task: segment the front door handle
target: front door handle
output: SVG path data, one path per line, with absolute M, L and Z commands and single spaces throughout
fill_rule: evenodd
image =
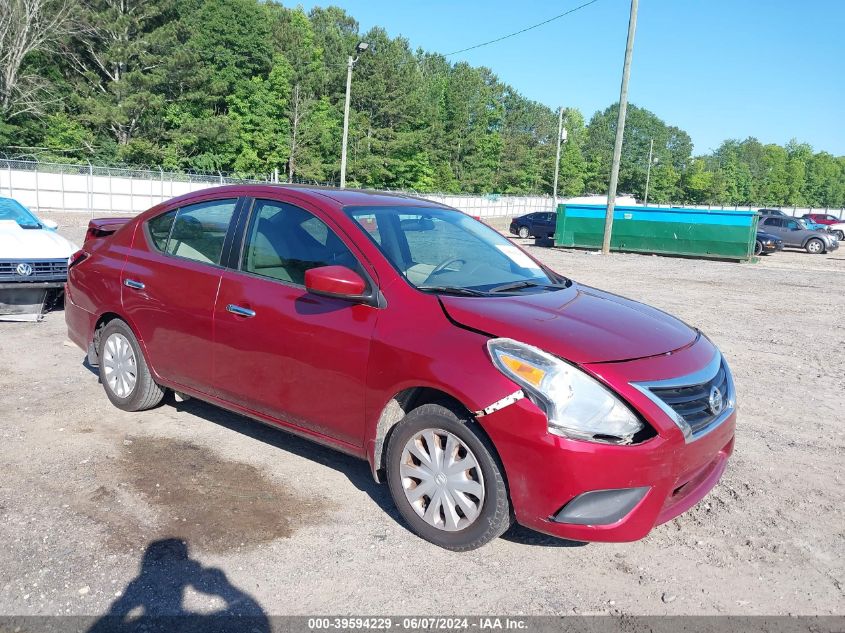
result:
M 227 311 L 236 315 L 249 318 L 256 316 L 256 311 L 236 305 L 232 304 L 228 304 L 226 308 Z
M 127 278 L 124 281 L 124 285 L 130 288 L 141 290 L 145 289 L 145 284 L 141 282 Z

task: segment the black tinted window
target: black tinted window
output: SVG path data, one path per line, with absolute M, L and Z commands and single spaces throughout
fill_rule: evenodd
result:
M 170 254 L 205 263 L 220 264 L 224 240 L 236 206 L 236 199 L 229 200 L 218 200 L 191 205 L 179 209 L 172 228 L 166 250 Z
M 151 239 L 155 248 L 162 252 L 166 251 L 167 243 L 176 213 L 177 211 L 173 210 L 158 216 L 148 221 L 147 225 Z
M 242 270 L 279 280 L 303 285 L 306 271 L 312 268 L 331 265 L 341 265 L 360 271 L 356 259 L 336 234 L 321 220 L 305 210 L 282 202 L 257 200 L 253 212 L 243 257 Z

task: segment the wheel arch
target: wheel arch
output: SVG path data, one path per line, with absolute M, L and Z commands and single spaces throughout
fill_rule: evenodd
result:
M 435 403 L 443 405 L 452 410 L 457 414 L 475 419 L 471 409 L 457 397 L 441 388 L 429 386 L 414 386 L 403 389 L 392 396 L 383 407 L 379 415 L 371 441 L 372 451 L 368 456 L 373 476 L 376 482 L 383 482 L 382 472 L 385 464 L 387 444 L 391 433 L 398 423 L 409 413 L 422 405 Z M 490 445 L 494 446 L 491 439 L 480 423 L 478 427 L 490 441 Z M 495 457 L 501 462 L 501 457 L 497 453 Z
M 825 239 L 821 236 L 815 235 L 811 235 L 804 240 L 802 244 L 802 248 L 806 248 L 810 241 L 814 240 L 818 240 L 822 244 L 823 252 L 827 252 L 829 250 L 828 245 Z
M 88 360 L 91 365 L 99 365 L 99 345 L 101 332 L 105 328 L 107 324 L 116 319 L 123 321 L 131 331 L 137 341 L 151 374 L 157 379 L 159 378 L 154 366 L 150 361 L 149 354 L 144 341 L 132 321 L 124 315 L 112 310 L 109 310 L 102 313 L 97 319 L 95 323 L 88 351 Z

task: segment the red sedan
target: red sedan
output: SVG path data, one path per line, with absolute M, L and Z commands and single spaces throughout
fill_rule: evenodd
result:
M 368 461 L 377 480 L 387 482 L 400 514 L 417 535 L 453 551 L 476 548 L 501 534 L 515 521 L 544 533 L 584 541 L 633 541 L 694 505 L 716 484 L 733 449 L 736 402 L 730 369 L 716 347 L 701 332 L 654 308 L 579 284 L 551 270 L 486 225 L 454 209 L 420 199 L 358 191 L 266 185 L 215 188 L 175 198 L 129 220 L 92 220 L 84 247 L 71 259 L 65 312 L 70 336 L 99 368 L 106 395 L 119 408 L 135 412 L 159 405 L 167 389 L 193 396 L 309 438 Z
M 802 218 L 810 219 L 813 223 L 824 225 L 830 225 L 842 222 L 842 220 L 833 215 L 829 214 L 805 214 Z

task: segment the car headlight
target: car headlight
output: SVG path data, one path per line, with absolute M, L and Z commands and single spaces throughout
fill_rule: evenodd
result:
M 643 428 L 643 424 L 626 405 L 596 380 L 577 368 L 539 349 L 508 338 L 498 338 L 487 341 L 487 346 L 493 363 L 502 373 L 522 386 L 532 400 L 545 411 L 548 421 L 548 429 L 550 433 L 576 439 L 623 444 L 631 443 L 634 435 Z

